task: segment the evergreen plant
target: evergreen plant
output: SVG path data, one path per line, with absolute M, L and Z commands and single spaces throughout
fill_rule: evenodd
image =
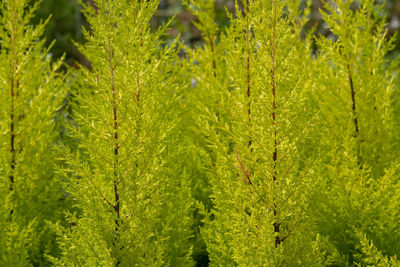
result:
M 86 42 L 77 45 L 86 63 L 66 73 L 61 61 L 53 58 L 42 37 L 49 19 L 32 26 L 40 1 L 5 0 L 0 3 L 0 161 L 0 266 L 351 266 L 400 266 L 397 258 L 400 253 L 400 164 L 398 60 L 391 60 L 396 36 L 388 36 L 385 8 L 381 1 L 369 0 L 358 1 L 326 0 L 320 11 L 327 28 L 326 36 L 315 36 L 310 23 L 312 0 L 236 0 L 233 8 L 227 11 L 228 25 L 220 24 L 214 0 L 182 0 L 183 4 L 196 16 L 195 26 L 202 32 L 204 46 L 190 48 L 166 36 L 174 19 L 156 29 L 151 22 L 159 5 L 159 0 L 94 0 L 82 5 L 89 27 L 81 30 Z M 67 103 L 70 114 L 63 113 Z
M 58 111 L 62 105 L 65 93 L 64 86 L 64 75 L 60 73 L 61 61 L 52 62 L 49 48 L 44 47 L 44 41 L 41 37 L 47 21 L 42 21 L 37 25 L 32 25 L 31 20 L 38 7 L 39 2 L 32 6 L 27 0 L 4 0 L 0 4 L 0 142 L 0 266 L 46 266 L 50 263 L 45 259 L 45 254 L 57 255 L 58 251 L 56 243 L 55 234 L 51 232 L 46 221 L 56 222 L 61 220 L 63 216 L 62 212 L 67 206 L 62 189 L 60 177 L 54 173 L 55 157 L 54 144 L 59 141 L 59 134 Z
M 181 46 L 177 41 L 167 47 L 160 41 L 168 28 L 168 24 L 152 32 L 149 23 L 158 5 L 158 1 L 106 0 L 97 0 L 94 7 L 86 5 L 84 11 L 91 28 L 82 30 L 87 42 L 79 48 L 91 63 L 91 69 L 81 68 L 77 81 L 77 89 L 74 96 L 77 101 L 73 115 L 75 125 L 69 127 L 72 136 L 76 138 L 79 148 L 75 153 L 67 147 L 60 149 L 66 166 L 61 169 L 67 179 L 66 190 L 73 198 L 77 212 L 67 214 L 69 227 L 54 226 L 59 235 L 62 252 L 61 258 L 52 258 L 54 265 L 59 266 L 189 266 L 193 263 L 190 258 L 191 218 L 192 206 L 189 177 L 181 166 L 184 148 L 179 142 L 181 134 L 177 126 L 181 124 L 182 110 L 185 99 L 184 93 L 187 86 L 184 62 L 180 62 L 178 54 Z
M 218 28 L 212 19 L 213 2 L 199 0 L 188 3 L 199 19 L 198 25 L 203 32 L 206 45 L 193 53 L 193 74 L 196 82 L 199 114 L 197 122 L 207 141 L 206 147 L 199 149 L 204 158 L 204 164 L 208 167 L 213 207 L 206 217 L 203 232 L 212 266 L 321 266 L 331 260 L 325 248 L 326 243 L 314 230 L 313 220 L 306 214 L 308 203 L 307 197 L 312 185 L 310 180 L 315 154 L 310 147 L 310 138 L 313 116 L 306 104 L 311 87 L 312 70 L 307 73 L 307 65 L 311 60 L 311 54 L 304 53 L 308 48 L 301 44 L 300 29 L 306 21 L 296 17 L 300 12 L 289 12 L 300 6 L 300 1 L 244 1 L 241 6 L 237 1 L 235 13 L 229 15 L 231 24 L 218 39 Z
M 393 109 L 393 93 L 396 88 L 396 78 L 394 70 L 398 63 L 390 63 L 386 57 L 393 47 L 393 39 L 387 36 L 386 23 L 383 6 L 375 1 L 338 1 L 326 1 L 322 15 L 332 33 L 329 37 L 319 37 L 316 41 L 321 72 L 316 77 L 317 89 L 314 96 L 319 103 L 321 130 L 321 155 L 315 181 L 320 181 L 314 200 L 312 211 L 313 216 L 317 221 L 319 233 L 328 237 L 342 255 L 342 265 L 365 262 L 362 255 L 370 238 L 383 256 L 392 256 L 400 253 L 399 243 L 400 237 L 397 225 L 400 219 L 398 210 L 399 204 L 399 178 L 398 136 L 395 135 L 395 125 Z

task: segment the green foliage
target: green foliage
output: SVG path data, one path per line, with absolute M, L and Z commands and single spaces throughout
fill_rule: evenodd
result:
M 316 235 L 312 221 L 305 212 L 308 205 L 308 193 L 312 186 L 310 182 L 314 155 L 309 127 L 313 124 L 313 115 L 307 105 L 307 97 L 310 91 L 312 72 L 304 73 L 312 57 L 300 40 L 300 36 L 293 34 L 292 20 L 303 23 L 287 12 L 288 6 L 286 1 L 248 1 L 242 11 L 237 4 L 235 13 L 230 15 L 231 24 L 216 43 L 217 26 L 209 17 L 211 1 L 193 1 L 192 8 L 199 17 L 199 26 L 203 31 L 208 45 L 193 52 L 193 72 L 198 90 L 198 127 L 206 138 L 208 144 L 200 151 L 209 170 L 210 185 L 212 189 L 213 210 L 206 218 L 203 231 L 212 266 L 319 266 L 329 261 L 325 255 L 325 243 Z M 290 9 L 297 4 L 290 2 Z
M 396 87 L 395 83 L 394 66 L 385 57 L 393 47 L 393 39 L 387 38 L 382 6 L 375 4 L 375 1 L 364 1 L 353 10 L 351 1 L 332 1 L 325 5 L 327 11 L 322 14 L 334 36 L 335 41 L 323 37 L 317 38 L 317 42 L 320 71 L 316 81 L 318 88 L 314 97 L 319 103 L 321 131 L 321 156 L 315 179 L 320 182 L 319 188 L 315 195 L 315 201 L 312 212 L 318 223 L 318 232 L 328 237 L 345 259 L 343 264 L 352 264 L 359 251 L 357 235 L 353 228 L 359 229 L 367 235 L 385 255 L 394 255 L 399 253 L 399 234 L 396 224 L 400 219 L 398 211 L 399 180 L 398 139 L 394 131 L 393 94 Z
M 41 38 L 46 22 L 42 22 L 34 27 L 30 23 L 33 14 L 38 6 L 28 6 L 27 1 L 22 0 L 2 1 L 0 7 L 0 47 L 0 104 L 1 108 L 0 117 L 0 177 L 1 181 L 0 194 L 0 199 L 2 206 L 0 213 L 0 266 L 49 265 L 43 254 L 56 255 L 57 251 L 54 234 L 49 229 L 45 221 L 58 222 L 62 217 L 62 213 L 66 206 L 60 179 L 54 172 L 55 158 L 54 144 L 58 139 L 59 126 L 56 122 L 56 116 L 64 98 L 65 90 L 63 82 L 64 76 L 58 72 L 62 62 L 51 62 L 49 55 L 49 48 L 44 48 Z
M 24 0 L 5 0 L 0 3 L 0 182 L 0 266 L 371 266 L 399 266 L 397 258 L 400 253 L 400 162 L 398 61 L 391 61 L 396 37 L 389 37 L 383 1 L 326 1 L 321 13 L 329 34 L 320 37 L 310 29 L 313 0 L 255 0 L 237 1 L 226 10 L 227 20 L 221 18 L 220 2 L 209 0 L 187 0 L 173 4 L 180 10 L 182 4 L 197 18 L 193 23 L 202 34 L 204 45 L 193 49 L 167 36 L 174 20 L 163 20 L 165 25 L 157 27 L 159 0 L 97 0 L 81 4 L 89 26 L 75 36 L 84 36 L 85 42 L 71 49 L 85 59 L 83 65 L 65 73 L 61 72 L 62 61 L 53 60 L 42 36 L 46 26 L 52 31 L 58 20 L 41 22 L 32 26 L 40 2 Z M 77 4 L 47 1 L 39 14 L 47 13 L 49 8 L 66 16 L 77 15 Z M 69 42 L 61 38 L 60 47 Z
M 368 239 L 365 235 L 360 232 L 357 232 L 356 234 L 360 241 L 361 249 L 363 254 L 362 258 L 363 260 L 363 264 L 357 264 L 357 266 L 371 266 L 384 267 L 389 266 L 396 267 L 400 266 L 400 264 L 398 261 L 396 256 L 394 256 L 390 257 L 390 259 L 382 255 L 382 254 L 375 246 L 373 242 L 368 240 Z
M 55 225 L 63 250 L 61 259 L 52 258 L 56 266 L 159 266 L 163 265 L 180 266 L 190 266 L 191 211 L 190 180 L 181 164 L 185 149 L 179 141 L 181 134 L 179 128 L 185 89 L 188 85 L 182 64 L 177 56 L 180 46 L 176 41 L 171 47 L 164 47 L 160 40 L 168 26 L 166 26 L 151 34 L 148 24 L 157 6 L 157 1 L 138 2 L 134 1 L 95 1 L 97 11 L 90 6 L 85 6 L 85 13 L 92 30 L 83 32 L 87 41 L 81 50 L 91 63 L 93 70 L 81 68 L 78 78 L 78 89 L 75 96 L 79 106 L 75 106 L 73 117 L 78 127 L 71 125 L 70 130 L 79 143 L 79 150 L 73 154 L 68 148 L 60 149 L 66 166 L 61 170 L 67 178 L 66 189 L 74 199 L 78 212 L 68 215 L 70 227 L 64 228 Z

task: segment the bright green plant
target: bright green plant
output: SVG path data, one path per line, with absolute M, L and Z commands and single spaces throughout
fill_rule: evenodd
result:
M 2 207 L 0 211 L 0 266 L 7 266 L 48 265 L 44 254 L 56 255 L 57 251 L 55 236 L 46 224 L 46 220 L 56 222 L 62 218 L 62 211 L 65 207 L 64 194 L 59 176 L 54 175 L 55 153 L 52 148 L 58 138 L 59 133 L 56 121 L 57 113 L 61 106 L 64 98 L 63 83 L 63 75 L 59 74 L 60 62 L 52 62 L 49 53 L 49 48 L 44 48 L 41 36 L 47 21 L 35 26 L 31 25 L 31 19 L 39 5 L 29 6 L 26 0 L 1 1 L 0 8 L 0 150 L 0 201 Z
M 326 2 L 323 17 L 332 33 L 329 38 L 321 37 L 317 39 L 318 55 L 321 71 L 316 81 L 318 89 L 314 96 L 320 104 L 321 138 L 321 160 L 316 177 L 321 183 L 315 195 L 315 206 L 311 209 L 318 223 L 319 233 L 328 237 L 342 255 L 343 265 L 363 261 L 355 256 L 361 253 L 359 246 L 360 238 L 357 234 L 356 229 L 367 235 L 384 255 L 392 256 L 400 253 L 400 233 L 397 225 L 400 218 L 398 210 L 399 204 L 399 183 L 398 138 L 395 134 L 392 96 L 395 89 L 395 78 L 393 67 L 385 57 L 392 48 L 393 38 L 387 38 L 383 6 L 368 0 L 360 2 L 339 0 Z
M 70 226 L 66 228 L 55 226 L 59 234 L 62 253 L 60 259 L 53 258 L 53 263 L 58 266 L 190 266 L 191 210 L 192 206 L 189 177 L 182 167 L 184 148 L 179 142 L 182 135 L 180 129 L 183 106 L 185 102 L 184 92 L 189 83 L 177 53 L 181 47 L 176 41 L 169 47 L 164 47 L 160 41 L 168 25 L 154 32 L 149 29 L 149 22 L 158 5 L 158 1 L 121 1 L 99 0 L 95 2 L 97 9 L 87 5 L 84 10 L 91 29 L 83 32 L 87 42 L 80 49 L 91 63 L 92 69 L 80 69 L 75 97 L 78 104 L 74 108 L 74 121 L 78 127 L 70 126 L 71 133 L 77 140 L 79 148 L 75 154 L 66 148 L 61 149 L 66 164 L 62 170 L 67 178 L 66 190 L 73 197 L 77 213 L 67 214 Z
M 399 266 L 400 240 L 400 178 L 399 137 L 398 62 L 388 60 L 396 37 L 388 37 L 384 7 L 374 0 L 357 1 L 327 0 L 321 13 L 329 31 L 328 35 L 313 38 L 309 23 L 312 0 L 252 0 L 236 1 L 234 8 L 227 9 L 228 25 L 218 23 L 220 14 L 214 0 L 185 0 L 181 2 L 198 18 L 194 23 L 202 33 L 205 45 L 191 50 L 167 36 L 171 21 L 159 28 L 150 23 L 159 5 L 158 0 L 95 0 L 82 7 L 91 28 L 81 30 L 86 44 L 78 45 L 87 66 L 71 72 L 68 99 L 65 92 L 65 75 L 60 71 L 61 61 L 54 61 L 42 37 L 47 21 L 31 26 L 38 4 L 30 6 L 27 0 L 5 0 L 0 3 L 0 175 L 0 266 L 194 266 L 354 266 Z M 70 105 L 69 121 L 61 126 L 64 104 Z
M 306 104 L 311 88 L 312 70 L 305 72 L 311 59 L 311 52 L 301 43 L 300 30 L 305 21 L 287 10 L 299 9 L 299 1 L 248 1 L 243 3 L 243 11 L 237 3 L 235 13 L 229 15 L 231 24 L 221 36 L 217 39 L 218 29 L 212 18 L 213 2 L 199 0 L 188 3 L 199 20 L 198 26 L 203 32 L 207 46 L 197 49 L 193 54 L 193 70 L 199 101 L 197 122 L 208 143 L 200 152 L 208 169 L 213 203 L 212 211 L 205 220 L 203 231 L 212 266 L 320 266 L 329 261 L 321 252 L 325 245 L 315 232 L 313 222 L 305 212 L 308 202 L 307 197 L 312 185 L 310 180 L 315 154 L 310 147 L 310 138 L 313 116 Z
M 398 261 L 396 256 L 393 256 L 389 258 L 383 255 L 382 254 L 376 247 L 373 242 L 368 240 L 366 236 L 359 232 L 356 233 L 356 234 L 360 241 L 362 256 L 361 254 L 362 263 L 356 265 L 359 266 L 364 266 L 387 267 L 389 266 L 396 267 L 400 266 L 400 264 Z

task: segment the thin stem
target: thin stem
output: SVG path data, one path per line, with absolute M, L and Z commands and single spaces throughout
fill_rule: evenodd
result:
M 15 140 L 16 136 L 15 129 L 15 121 L 14 119 L 16 95 L 15 80 L 14 74 L 15 72 L 15 61 L 13 60 L 12 59 L 11 68 L 12 73 L 10 90 L 11 94 L 11 102 L 10 123 L 10 146 L 11 158 L 10 167 L 11 169 L 9 177 L 10 183 L 9 190 L 12 191 L 14 190 L 15 175 L 16 157 Z
M 112 64 L 112 55 L 113 53 L 111 47 L 109 50 L 109 64 L 110 68 L 111 86 L 113 101 L 113 118 L 114 140 L 114 161 L 113 166 L 114 170 L 113 172 L 114 176 L 114 180 L 113 185 L 114 183 L 115 205 L 115 209 L 117 213 L 117 217 L 119 218 L 120 217 L 119 210 L 120 205 L 119 200 L 118 187 L 118 164 L 119 148 L 118 125 L 118 115 L 117 111 L 116 92 L 115 85 L 114 68 Z M 118 222 L 115 223 L 119 224 Z
M 136 133 L 138 137 L 140 134 L 141 124 L 142 118 L 141 99 L 141 88 L 140 69 L 140 65 L 136 72 L 136 104 L 138 109 L 137 124 L 137 128 Z M 143 48 L 144 42 L 143 44 L 143 39 L 144 27 L 142 24 L 140 40 L 139 46 L 140 44 L 140 48 Z M 134 16 L 134 24 L 137 25 L 137 20 L 136 16 L 135 5 L 133 5 L 134 7 L 134 12 L 133 10 Z M 135 162 L 134 165 L 138 170 L 139 168 L 139 164 L 137 159 L 133 161 Z M 136 195 L 135 198 L 136 200 Z
M 250 9 L 249 8 L 249 0 L 247 0 L 246 5 L 246 9 L 245 13 L 246 19 L 246 31 L 245 35 L 246 41 L 246 83 L 247 89 L 248 107 L 248 111 L 249 126 L 251 126 L 251 83 L 250 62 L 250 30 L 249 13 Z M 252 143 L 252 136 L 249 137 L 248 147 L 251 147 Z
M 274 135 L 274 145 L 272 157 L 273 161 L 273 181 L 275 186 L 277 178 L 277 162 L 278 158 L 277 141 L 277 137 L 276 114 L 277 109 L 276 96 L 276 86 L 275 67 L 276 49 L 275 45 L 276 45 L 275 41 L 276 35 L 276 4 L 273 0 L 273 21 L 272 30 L 271 63 L 271 76 L 272 98 L 272 123 Z M 273 224 L 274 228 L 274 232 L 276 236 L 275 239 L 275 247 L 277 247 L 282 241 L 279 236 L 280 230 L 280 224 L 277 220 L 277 206 L 274 198 L 273 208 L 274 206 L 273 213 L 275 218 L 275 222 Z
M 354 137 L 356 138 L 357 146 L 358 146 L 357 151 L 357 162 L 360 169 L 362 169 L 361 161 L 360 148 L 359 134 L 360 134 L 358 121 L 358 117 L 356 107 L 355 93 L 355 89 L 353 81 L 352 71 L 350 66 L 351 65 L 347 64 L 348 78 L 350 87 L 352 103 L 352 107 L 353 119 L 355 131 Z
M 11 47 L 10 51 L 11 57 L 11 64 L 10 93 L 11 98 L 10 117 L 10 151 L 11 155 L 9 181 L 10 181 L 9 190 L 11 192 L 15 189 L 15 169 L 17 164 L 16 135 L 16 119 L 15 108 L 18 95 L 18 80 L 16 76 L 17 60 L 16 50 L 17 28 L 17 15 L 15 5 L 12 4 L 12 17 L 11 34 Z M 10 214 L 13 214 L 14 208 L 10 209 Z
M 119 241 L 118 240 L 120 236 L 119 232 L 120 224 L 120 199 L 118 187 L 119 183 L 118 170 L 119 162 L 119 147 L 118 124 L 117 101 L 115 82 L 115 75 L 114 73 L 115 67 L 113 64 L 113 50 L 111 44 L 110 30 L 108 36 L 108 45 L 107 49 L 108 51 L 108 58 L 109 68 L 111 83 L 112 101 L 113 105 L 113 119 L 114 141 L 114 152 L 113 150 L 114 155 L 113 172 L 114 178 L 113 183 L 114 197 L 115 203 L 113 206 L 116 215 L 115 224 L 116 224 L 115 229 L 116 234 L 115 237 L 115 241 Z M 116 266 L 119 266 L 120 262 L 120 258 L 117 258 Z M 111 26 L 111 22 L 109 22 L 108 25 Z M 116 244 L 114 241 L 114 247 Z
M 211 49 L 212 57 L 213 57 L 212 62 L 213 73 L 214 77 L 218 76 L 216 74 L 216 68 L 215 51 L 216 51 L 215 48 L 214 39 L 213 37 L 209 31 L 207 31 L 207 37 L 209 41 Z
M 10 183 L 9 190 L 13 192 L 15 179 L 14 174 L 16 163 L 16 157 L 15 140 L 16 136 L 15 129 L 15 103 L 17 95 L 16 80 L 15 74 L 16 72 L 16 54 L 15 50 L 16 28 L 17 24 L 16 19 L 16 12 L 14 4 L 12 7 L 12 20 L 11 33 L 11 70 L 10 91 L 11 99 L 10 122 L 10 146 L 11 158 L 10 167 L 11 169 L 9 177 Z
M 140 100 L 141 94 L 140 78 L 139 71 L 137 71 L 136 76 L 136 80 L 137 90 L 136 94 L 137 106 L 139 107 Z M 142 33 L 140 39 L 140 46 L 142 49 L 143 45 L 143 27 L 142 29 Z M 135 24 L 136 22 L 136 17 L 135 19 Z M 135 15 L 135 10 L 134 13 Z

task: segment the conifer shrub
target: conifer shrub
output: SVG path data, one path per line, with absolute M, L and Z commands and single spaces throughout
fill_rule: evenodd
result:
M 93 0 L 82 8 L 90 27 L 81 29 L 86 42 L 77 46 L 88 64 L 65 73 L 61 71 L 62 62 L 53 59 L 41 36 L 48 20 L 33 26 L 31 21 L 39 3 L 32 6 L 25 0 L 5 0 L 0 3 L 0 165 L 0 266 L 341 266 L 399 266 L 400 241 L 399 96 L 398 61 L 388 59 L 396 37 L 388 37 L 384 6 L 375 0 L 356 1 L 326 0 L 321 13 L 329 32 L 327 36 L 315 35 L 310 29 L 312 0 L 256 0 L 236 1 L 233 9 L 227 9 L 228 25 L 218 23 L 214 0 L 183 0 L 183 4 L 196 16 L 195 26 L 202 32 L 205 45 L 191 48 L 166 36 L 173 20 L 158 28 L 151 27 L 151 21 L 160 2 L 156 0 Z M 67 103 L 70 114 L 62 114 Z
M 0 266 L 45 266 L 49 264 L 44 255 L 57 255 L 58 251 L 54 234 L 49 228 L 46 221 L 58 222 L 63 218 L 63 212 L 67 207 L 62 189 L 60 177 L 54 173 L 55 157 L 54 144 L 59 141 L 59 125 L 56 118 L 65 96 L 64 83 L 64 75 L 59 72 L 61 61 L 52 62 L 49 49 L 44 47 L 44 41 L 41 36 L 48 20 L 33 26 L 31 20 L 40 3 L 31 6 L 27 0 L 5 0 L 0 3 L 0 145 L 0 200 L 1 204 L 0 215 Z
M 324 246 L 329 246 L 314 230 L 313 220 L 305 213 L 308 203 L 308 193 L 312 187 L 310 179 L 313 168 L 313 152 L 310 148 L 310 132 L 313 116 L 306 104 L 312 83 L 310 73 L 304 73 L 312 55 L 301 53 L 308 50 L 300 41 L 299 26 L 292 24 L 305 22 L 287 10 L 299 7 L 300 2 L 282 1 L 248 1 L 243 3 L 243 9 L 237 4 L 235 13 L 230 15 L 230 26 L 218 38 L 218 28 L 212 19 L 213 2 L 198 0 L 189 4 L 199 20 L 198 25 L 203 32 L 206 45 L 193 52 L 193 74 L 196 81 L 199 114 L 197 122 L 208 144 L 200 151 L 208 168 L 213 206 L 206 218 L 203 233 L 212 266 L 321 266 L 331 260 Z
M 77 79 L 78 85 L 74 94 L 78 104 L 74 108 L 73 119 L 77 126 L 69 127 L 72 136 L 76 138 L 79 148 L 75 153 L 67 147 L 60 149 L 65 166 L 62 170 L 67 180 L 65 186 L 67 191 L 73 198 L 77 212 L 67 214 L 69 227 L 54 226 L 59 235 L 62 256 L 51 260 L 57 266 L 191 266 L 190 249 L 192 204 L 189 177 L 183 168 L 185 148 L 180 142 L 183 109 L 185 104 L 185 89 L 189 85 L 183 62 L 180 61 L 177 53 L 181 46 L 177 41 L 167 47 L 160 41 L 169 25 L 152 32 L 149 27 L 149 22 L 158 5 L 158 1 L 124 1 L 99 0 L 95 2 L 96 9 L 86 5 L 84 11 L 91 28 L 82 30 L 87 42 L 79 48 L 91 63 L 92 70 L 82 68 Z
M 319 37 L 316 41 L 321 72 L 316 78 L 317 88 L 314 97 L 319 103 L 319 111 L 321 126 L 321 154 L 315 180 L 321 182 L 315 195 L 312 215 L 317 221 L 319 233 L 328 237 L 342 255 L 342 264 L 346 265 L 355 262 L 362 264 L 371 261 L 359 256 L 368 248 L 366 240 L 370 240 L 375 244 L 374 249 L 384 256 L 392 256 L 400 253 L 398 224 L 399 220 L 398 206 L 399 202 L 399 170 L 398 137 L 395 133 L 395 124 L 393 108 L 393 96 L 396 86 L 396 78 L 394 70 L 397 66 L 396 62 L 391 63 L 385 57 L 393 47 L 394 38 L 388 38 L 383 10 L 383 6 L 369 0 L 355 3 L 351 1 L 330 1 L 325 3 L 325 10 L 322 15 L 332 33 L 333 38 Z

